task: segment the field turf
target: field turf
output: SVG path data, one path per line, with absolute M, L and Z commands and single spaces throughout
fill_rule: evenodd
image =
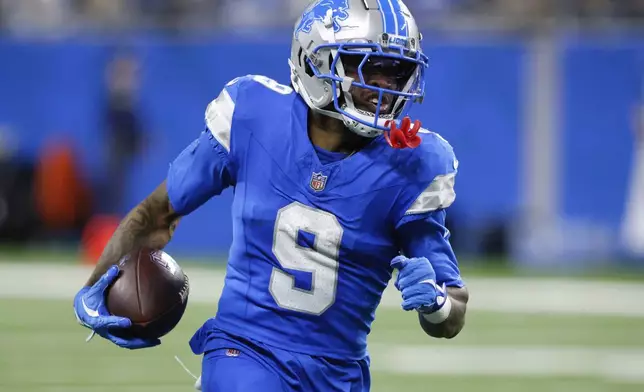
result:
M 450 342 L 428 338 L 420 329 L 413 314 L 401 311 L 393 301 L 383 301 L 370 337 L 373 377 L 373 391 L 439 391 L 541 392 L 610 391 L 632 392 L 644 390 L 644 319 L 642 309 L 613 314 L 584 310 L 586 305 L 592 310 L 592 304 L 581 304 L 578 311 L 540 312 L 539 298 L 525 292 L 522 300 L 526 310 L 472 306 L 466 328 L 460 336 Z M 194 373 L 200 370 L 200 359 L 192 355 L 186 344 L 192 333 L 206 319 L 214 314 L 219 285 L 205 285 L 208 280 L 221 281 L 221 272 L 194 270 L 191 274 L 207 275 L 203 280 L 195 279 L 194 296 L 181 323 L 157 348 L 135 351 L 120 349 L 98 338 L 85 344 L 86 330 L 77 324 L 72 311 L 71 298 L 79 280 L 87 271 L 71 266 L 62 272 L 47 265 L 34 264 L 21 272 L 22 266 L 0 264 L 0 391 L 14 392 L 135 391 L 191 391 L 193 381 L 173 358 L 178 355 Z M 478 285 L 481 297 L 492 295 L 486 285 Z M 638 283 L 630 283 L 629 290 L 644 290 Z M 24 288 L 31 285 L 40 289 L 38 294 Z M 42 282 L 43 276 L 49 277 L 49 283 Z M 504 278 L 510 284 L 521 283 Z

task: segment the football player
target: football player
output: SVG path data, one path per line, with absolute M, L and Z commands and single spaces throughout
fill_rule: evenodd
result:
M 446 210 L 455 200 L 454 181 L 458 165 L 451 146 L 436 133 L 422 130 L 406 116 L 409 108 L 424 97 L 424 77 L 428 60 L 421 48 L 422 37 L 408 8 L 399 0 L 319 0 L 310 5 L 296 24 L 292 44 L 290 85 L 282 85 L 264 76 L 250 75 L 231 80 L 205 110 L 205 129 L 172 163 L 165 181 L 126 216 L 108 244 L 93 274 L 75 298 L 75 310 L 81 323 L 120 346 L 133 349 L 158 345 L 159 340 L 125 339 L 112 335 L 114 328 L 127 328 L 131 321 L 110 315 L 104 306 L 103 289 L 118 274 L 117 260 L 138 247 L 163 248 L 170 240 L 178 220 L 230 186 L 235 190 L 232 206 L 233 234 L 225 281 L 216 316 L 206 321 L 189 342 L 194 354 L 203 355 L 201 376 L 197 386 L 206 391 L 369 391 L 370 381 L 367 337 L 384 289 L 397 269 L 395 287 L 402 292 L 402 309 L 417 312 L 420 326 L 431 337 L 452 338 L 462 330 L 468 297 L 445 226 Z

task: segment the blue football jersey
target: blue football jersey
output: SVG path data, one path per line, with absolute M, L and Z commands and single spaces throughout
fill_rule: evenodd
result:
M 224 287 L 212 325 L 231 334 L 256 340 L 265 344 L 306 354 L 346 359 L 360 359 L 366 355 L 367 336 L 382 294 L 392 275 L 391 260 L 401 252 L 414 256 L 425 256 L 434 264 L 439 282 L 454 286 L 463 285 L 449 241 L 449 233 L 444 226 L 444 209 L 454 201 L 454 180 L 458 165 L 451 146 L 437 134 L 424 130 L 422 145 L 415 149 L 395 150 L 381 136 L 374 139 L 363 149 L 343 159 L 321 158 L 307 135 L 308 106 L 292 89 L 263 76 L 246 76 L 230 82 L 206 110 L 206 130 L 176 158 L 169 170 L 167 184 L 171 204 L 177 213 L 186 215 L 228 186 L 235 187 L 232 206 L 233 232 Z

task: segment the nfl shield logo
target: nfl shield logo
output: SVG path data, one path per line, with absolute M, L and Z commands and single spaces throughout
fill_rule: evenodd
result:
M 315 191 L 322 191 L 325 187 L 327 179 L 327 176 L 326 176 L 321 173 L 313 173 L 312 176 L 310 183 L 311 188 Z

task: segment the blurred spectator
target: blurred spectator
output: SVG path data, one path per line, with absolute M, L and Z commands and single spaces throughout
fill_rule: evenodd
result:
M 136 60 L 126 55 L 117 55 L 108 66 L 107 73 L 107 87 L 108 93 L 106 113 L 106 161 L 107 176 L 102 194 L 105 198 L 104 203 L 105 212 L 116 214 L 121 213 L 124 206 L 124 196 L 127 182 L 126 173 L 128 173 L 133 160 L 141 150 L 143 138 L 141 124 L 136 107 L 136 96 L 138 84 L 138 64 Z

